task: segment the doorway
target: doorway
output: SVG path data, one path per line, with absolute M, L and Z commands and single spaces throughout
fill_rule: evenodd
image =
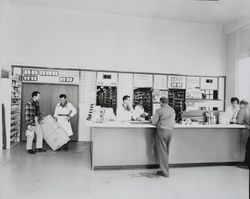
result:
M 46 84 L 39 84 L 23 83 L 22 86 L 22 103 L 21 107 L 22 111 L 21 120 L 21 141 L 25 141 L 26 140 L 25 131 L 25 122 L 24 118 L 25 108 L 25 104 L 31 99 L 31 95 L 33 91 L 39 91 L 41 95 L 41 97 L 39 101 L 40 107 L 40 111 L 42 114 L 42 116 L 52 115 L 53 117 L 55 109 L 56 106 L 59 102 L 59 95 L 63 93 L 67 95 L 67 101 L 71 103 L 77 110 L 77 114 L 71 119 L 71 123 L 73 131 L 73 135 L 70 140 L 76 141 L 78 140 L 78 112 L 79 114 L 78 107 L 78 90 L 79 90 L 77 85 L 68 85 Z

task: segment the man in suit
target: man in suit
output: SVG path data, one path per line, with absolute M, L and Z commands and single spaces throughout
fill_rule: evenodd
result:
M 153 116 L 151 123 L 156 126 L 157 132 L 156 130 L 156 135 L 155 140 L 156 144 L 157 154 L 161 170 L 157 172 L 157 176 L 158 175 L 166 177 L 169 177 L 169 167 L 168 163 L 169 153 L 170 144 L 173 132 L 173 128 L 175 123 L 175 114 L 176 116 L 174 109 L 168 105 L 168 99 L 165 97 L 161 97 L 160 100 L 161 108 L 157 109 L 154 115 Z

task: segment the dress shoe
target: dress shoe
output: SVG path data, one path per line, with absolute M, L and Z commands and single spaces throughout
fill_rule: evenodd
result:
M 238 164 L 237 163 L 236 167 L 245 169 L 249 169 L 248 165 L 246 164 L 248 163 L 242 162 Z
M 26 151 L 30 154 L 35 154 L 36 152 L 37 151 L 30 149 L 32 150 L 28 150 Z
M 164 173 L 161 171 L 157 171 L 156 174 L 164 177 L 169 177 L 169 174 Z
M 68 147 L 64 147 L 63 150 L 64 151 L 68 151 L 69 150 Z
M 35 152 L 46 152 L 46 149 L 40 148 L 35 150 L 37 151 Z

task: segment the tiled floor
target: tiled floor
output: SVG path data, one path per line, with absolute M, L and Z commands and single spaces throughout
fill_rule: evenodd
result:
M 56 152 L 49 150 L 47 152 L 34 155 L 27 154 L 23 143 L 16 146 L 11 150 L 0 153 L 0 199 L 248 199 L 248 170 L 230 166 L 175 168 L 170 169 L 170 178 L 159 177 L 155 175 L 155 170 L 126 170 L 104 171 L 90 171 L 90 165 L 89 146 L 79 142 L 77 143 L 71 143 L 71 151 L 67 152 L 60 151 Z

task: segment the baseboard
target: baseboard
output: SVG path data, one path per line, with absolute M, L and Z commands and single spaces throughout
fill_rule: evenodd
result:
M 157 164 L 151 164 L 149 165 L 119 165 L 101 166 L 94 166 L 94 170 L 96 171 L 101 170 L 125 170 L 142 169 L 155 169 L 159 168 L 159 165 Z M 210 166 L 233 166 L 241 162 L 210 162 L 208 163 L 186 163 L 170 164 L 169 166 L 170 168 L 185 167 L 193 167 Z

